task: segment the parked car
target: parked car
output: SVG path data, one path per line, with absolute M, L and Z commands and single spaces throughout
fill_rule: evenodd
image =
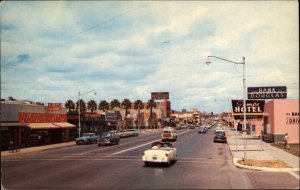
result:
M 183 127 L 179 124 L 177 124 L 175 128 L 175 130 L 181 130 L 182 128 Z
M 198 129 L 198 133 L 206 133 L 207 131 L 206 127 L 204 126 L 200 126 L 199 131 Z
M 225 132 L 219 131 L 217 132 L 215 132 L 214 137 L 214 142 L 222 142 L 227 143 L 227 138 Z
M 99 138 L 98 139 L 97 143 L 99 147 L 102 145 L 106 145 L 119 144 L 120 140 L 120 137 L 117 132 L 108 132 L 104 134 Z
M 131 135 L 128 131 L 124 130 L 119 131 L 118 133 L 121 139 L 122 138 L 130 137 L 130 135 Z
M 191 124 L 187 126 L 189 127 L 187 128 L 191 129 L 195 129 L 195 125 L 193 124 Z
M 142 161 L 144 162 L 145 166 L 148 166 L 150 162 L 151 163 L 166 163 L 169 167 L 172 163 L 172 162 L 176 161 L 177 157 L 177 152 L 176 148 L 173 147 L 171 143 L 165 142 L 155 142 L 151 144 L 151 149 L 149 149 L 143 152 Z
M 188 127 L 188 126 L 184 124 L 184 125 L 181 126 L 182 129 L 187 129 Z
M 177 136 L 173 128 L 171 127 L 167 127 L 163 129 L 162 136 L 162 141 L 169 141 L 167 140 L 175 141 L 177 140 Z
M 138 136 L 139 135 L 139 131 L 136 129 L 128 129 L 127 132 L 129 136 Z
M 86 144 L 97 143 L 97 141 L 99 137 L 99 136 L 94 133 L 83 133 L 81 137 L 76 138 L 75 141 L 77 145 L 82 144 Z

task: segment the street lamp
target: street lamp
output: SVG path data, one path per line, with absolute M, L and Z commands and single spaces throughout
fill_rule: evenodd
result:
M 246 82 L 245 75 L 245 57 L 243 57 L 243 61 L 241 62 L 237 62 L 225 59 L 220 57 L 214 56 L 208 56 L 206 62 L 207 65 L 210 65 L 211 63 L 210 58 L 215 58 L 225 61 L 230 62 L 236 64 L 242 64 L 243 66 L 243 107 L 244 117 L 243 128 L 244 144 L 244 160 L 248 159 L 247 158 L 246 147 L 245 135 L 246 129 L 246 101 L 245 84 L 245 80 Z
M 81 96 L 85 95 L 89 93 L 94 92 L 94 96 L 95 95 L 97 94 L 95 90 L 91 90 L 91 91 L 81 94 L 80 91 L 78 92 L 79 96 L 78 107 L 79 105 L 78 113 L 79 111 L 79 118 L 78 122 L 79 132 L 78 130 L 79 134 L 79 138 L 81 135 L 81 125 L 80 118 L 80 114 L 81 110 L 80 112 L 81 106 Z

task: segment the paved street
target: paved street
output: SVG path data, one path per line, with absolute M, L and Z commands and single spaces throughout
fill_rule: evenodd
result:
M 160 140 L 160 131 L 144 134 L 137 137 L 127 138 L 121 139 L 120 145 L 100 147 L 94 144 L 77 146 L 72 146 L 12 157 L 2 158 L 2 182 L 4 187 L 8 189 L 258 189 L 296 189 L 299 185 L 299 181 L 287 172 L 266 172 L 242 169 L 236 168 L 232 163 L 232 156 L 227 144 L 217 143 L 213 143 L 213 129 L 211 129 L 205 134 L 198 134 L 198 129 L 186 129 L 177 131 L 178 137 L 178 141 L 173 144 L 177 149 L 178 161 L 170 167 L 159 165 L 153 165 L 150 167 L 144 167 L 141 157 L 144 150 L 148 149 L 153 141 Z

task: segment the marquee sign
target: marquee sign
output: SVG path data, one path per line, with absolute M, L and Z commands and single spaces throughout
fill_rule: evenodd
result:
M 268 87 L 248 87 L 248 99 L 286 99 L 287 97 L 287 87 L 285 86 L 270 86 Z
M 62 109 L 62 107 L 61 103 L 48 103 L 48 112 L 57 111 L 61 111 Z
M 263 116 L 264 108 L 265 104 L 265 100 L 246 100 L 246 118 L 262 118 Z M 244 119 L 244 101 L 242 100 L 232 100 L 232 114 L 234 117 L 234 119 Z
M 151 99 L 158 100 L 169 99 L 169 92 L 152 92 L 151 95 Z

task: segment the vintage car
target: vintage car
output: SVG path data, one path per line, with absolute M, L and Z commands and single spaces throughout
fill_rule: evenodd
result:
M 227 143 L 227 138 L 225 132 L 219 131 L 218 131 L 214 133 L 214 142 L 220 142 Z
M 138 136 L 139 135 L 139 131 L 136 129 L 129 129 L 126 131 L 130 134 L 128 135 L 135 137 L 133 136 Z
M 167 142 L 159 142 L 159 141 L 151 144 L 151 149 L 149 149 L 143 152 L 142 161 L 144 162 L 145 166 L 147 166 L 151 163 L 164 163 L 168 165 L 169 166 L 174 162 L 176 161 L 177 157 L 177 152 L 176 148 L 173 147 L 171 143 Z
M 206 127 L 203 125 L 201 126 L 200 127 L 198 131 L 198 133 L 206 133 L 207 131 Z
M 163 129 L 162 136 L 162 141 L 175 141 L 177 140 L 177 136 L 173 128 L 171 127 L 167 127 Z
M 97 143 L 97 141 L 99 137 L 99 136 L 94 133 L 83 133 L 82 136 L 75 139 L 75 142 L 77 145 L 82 144 L 86 144 Z
M 99 147 L 102 145 L 106 145 L 119 144 L 120 140 L 120 137 L 117 132 L 111 131 L 108 132 L 104 134 L 98 139 L 97 143 Z

